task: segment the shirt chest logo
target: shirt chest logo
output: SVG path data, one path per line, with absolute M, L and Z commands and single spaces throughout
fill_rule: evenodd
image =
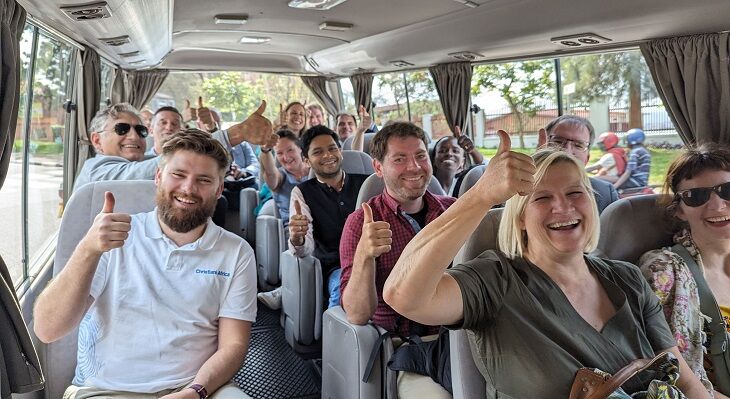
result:
M 206 269 L 196 268 L 195 270 L 195 274 L 209 275 L 214 276 L 230 277 L 230 273 L 222 270 Z

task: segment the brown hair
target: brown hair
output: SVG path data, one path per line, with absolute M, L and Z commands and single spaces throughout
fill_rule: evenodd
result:
M 191 151 L 198 154 L 207 156 L 215 160 L 218 165 L 220 174 L 222 179 L 229 167 L 230 167 L 231 159 L 229 154 L 225 147 L 208 133 L 198 129 L 191 128 L 175 135 L 163 145 L 161 157 L 159 164 L 160 170 L 164 167 L 169 158 L 177 152 L 183 150 Z
M 397 137 L 401 138 L 410 137 L 415 137 L 423 141 L 426 148 L 428 148 L 428 143 L 425 132 L 421 128 L 414 124 L 409 122 L 389 122 L 373 137 L 370 146 L 370 153 L 373 158 L 381 162 L 382 163 L 387 152 L 387 142 L 390 137 Z
M 717 170 L 730 171 L 730 147 L 713 143 L 706 143 L 700 145 L 689 147 L 678 156 L 670 165 L 667 174 L 663 187 L 663 193 L 667 194 L 665 204 L 670 215 L 674 215 L 678 202 L 674 196 L 678 189 L 679 184 L 684 180 L 691 179 L 695 176 L 707 170 Z

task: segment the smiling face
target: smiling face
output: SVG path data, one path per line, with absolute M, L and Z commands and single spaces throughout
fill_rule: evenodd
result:
M 341 140 L 343 141 L 349 137 L 354 131 L 356 127 L 356 121 L 351 115 L 347 114 L 343 114 L 338 117 L 337 124 L 337 132 Z
M 549 134 L 549 142 L 561 146 L 563 150 L 571 154 L 586 165 L 590 155 L 589 149 L 590 133 L 587 127 L 576 123 L 564 122 L 555 126 Z M 578 147 L 575 143 L 579 143 Z
M 527 243 L 527 252 L 532 255 L 562 256 L 580 254 L 584 251 L 594 225 L 596 212 L 589 198 L 590 194 L 584 185 L 582 174 L 578 171 L 574 163 L 567 161 L 560 161 L 550 166 L 530 197 L 520 219 L 520 228 L 525 231 L 528 238 Z
M 730 201 L 721 199 L 716 192 L 712 192 L 707 203 L 697 207 L 690 207 L 680 201 L 675 213 L 676 217 L 688 223 L 693 237 L 696 241 L 711 242 L 718 240 L 730 240 Z M 730 171 L 718 170 L 706 170 L 688 179 L 682 180 L 677 187 L 678 191 L 703 187 L 713 187 L 723 183 L 730 182 Z
M 378 176 L 383 178 L 389 194 L 400 203 L 417 199 L 423 196 L 430 181 L 432 173 L 432 169 L 425 144 L 421 139 L 412 136 L 406 137 L 393 137 L 388 138 L 385 157 L 382 162 L 375 160 L 374 165 L 375 171 Z
M 200 154 L 187 150 L 179 150 L 168 157 L 162 168 L 157 171 L 155 181 L 157 186 L 156 201 L 160 220 L 171 229 L 179 233 L 186 233 L 206 223 L 213 213 L 218 199 L 223 192 L 223 182 L 219 165 L 212 157 Z
M 465 161 L 465 154 L 463 149 L 457 144 L 457 139 L 454 137 L 444 139 L 439 142 L 435 152 L 434 162 L 435 164 L 435 168 L 439 170 L 452 170 L 456 173 L 463 169 Z
M 145 139 L 137 133 L 135 126 L 141 124 L 141 121 L 133 114 L 126 112 L 120 112 L 117 118 L 108 118 L 102 132 L 92 132 L 90 139 L 95 148 L 97 153 L 109 156 L 116 156 L 124 158 L 130 161 L 139 161 L 143 160 L 146 147 Z M 117 123 L 127 123 L 133 126 L 126 134 L 121 136 L 116 133 L 114 128 Z
M 287 138 L 280 138 L 274 148 L 277 161 L 290 173 L 295 173 L 301 170 L 303 164 L 303 160 L 300 147 L 291 140 Z
M 172 111 L 160 111 L 154 118 L 152 132 L 154 140 L 154 146 L 157 154 L 161 154 L 163 145 L 171 138 L 181 130 L 182 120 L 179 114 Z
M 332 178 L 337 176 L 341 173 L 342 153 L 338 145 L 334 140 L 332 136 L 326 134 L 322 134 L 313 138 L 310 144 L 308 151 L 307 162 L 319 178 L 324 179 Z
M 309 108 L 309 126 L 311 127 L 320 125 L 324 124 L 324 116 L 320 109 L 319 109 L 315 107 L 311 107 L 313 108 Z
M 304 106 L 300 104 L 294 104 L 286 111 L 287 123 L 287 127 L 294 132 L 299 132 L 305 126 L 306 116 L 306 112 Z

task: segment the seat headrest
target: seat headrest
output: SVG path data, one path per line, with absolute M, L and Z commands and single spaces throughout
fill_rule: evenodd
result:
M 383 193 L 385 187 L 383 179 L 372 173 L 363 183 L 359 192 L 356 204 L 356 208 L 360 207 L 362 203 L 366 202 L 370 199 L 382 193 Z M 438 181 L 433 175 L 426 190 L 435 195 L 446 195 Z
M 103 207 L 106 191 L 113 192 L 115 199 L 114 212 L 128 213 L 132 214 L 151 211 L 155 206 L 155 183 L 151 180 L 131 180 L 127 181 L 102 181 L 86 184 L 74 191 L 66 206 L 60 226 L 54 264 L 54 275 L 58 274 L 67 261 L 80 240 L 87 232 L 97 215 Z
M 370 154 L 370 144 L 372 139 L 376 133 L 364 133 L 364 137 L 363 152 Z M 352 143 L 355 135 L 351 135 L 343 142 L 342 147 L 343 150 L 352 150 Z
M 368 154 L 358 151 L 343 150 L 342 153 L 343 157 L 342 164 L 342 169 L 348 174 L 362 174 L 369 175 L 375 172 L 373 166 L 372 159 Z M 310 178 L 315 178 L 314 170 L 310 168 Z
M 662 200 L 663 195 L 659 194 L 643 195 L 625 198 L 610 204 L 603 212 L 600 217 L 601 226 L 599 243 L 595 254 L 606 258 L 626 261 L 636 264 L 641 255 L 647 251 L 673 245 L 672 240 L 672 229 L 673 221 L 666 215 Z
M 498 249 L 498 233 L 500 221 L 503 210 L 502 208 L 496 208 L 489 210 L 479 225 L 466 241 L 454 259 L 454 265 L 474 259 L 484 251 Z
M 486 168 L 486 164 L 482 165 L 478 165 L 469 170 L 465 175 L 461 177 L 462 181 L 459 187 L 459 190 L 456 197 L 461 197 L 464 193 L 476 184 L 476 183 L 483 174 Z

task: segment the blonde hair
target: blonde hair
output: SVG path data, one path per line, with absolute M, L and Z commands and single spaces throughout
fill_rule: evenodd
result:
M 595 249 L 598 243 L 600 231 L 599 216 L 593 190 L 589 179 L 584 170 L 584 165 L 578 160 L 567 152 L 554 148 L 546 148 L 535 153 L 532 157 L 536 166 L 535 185 L 542 181 L 550 167 L 561 162 L 568 162 L 574 166 L 581 176 L 581 185 L 586 190 L 591 207 L 591 216 L 588 220 L 584 220 L 589 236 L 583 249 L 584 252 L 589 252 Z M 521 220 L 528 202 L 532 197 L 531 195 L 523 196 L 515 195 L 507 201 L 501 217 L 501 221 L 498 232 L 498 247 L 506 256 L 512 259 L 523 256 L 526 251 L 528 242 L 527 232 L 520 227 Z

